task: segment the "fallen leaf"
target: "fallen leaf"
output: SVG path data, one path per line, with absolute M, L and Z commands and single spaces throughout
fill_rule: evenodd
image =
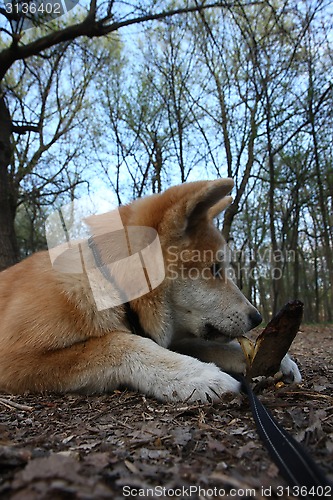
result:
M 9 446 L 0 445 L 0 463 L 8 467 L 9 466 L 14 467 L 23 464 L 27 462 L 31 459 L 31 452 L 27 450 L 13 447 Z
M 51 479 L 52 478 L 61 478 L 71 482 L 81 482 L 82 480 L 78 473 L 80 465 L 77 461 L 70 457 L 65 457 L 58 454 L 53 454 L 44 458 L 38 458 L 31 460 L 21 472 L 17 474 L 13 484 L 15 488 L 22 484 L 45 478 Z
M 192 438 L 192 434 L 188 427 L 177 427 L 173 429 L 170 432 L 173 437 L 176 444 L 180 446 L 183 446 L 187 444 Z
M 258 447 L 257 444 L 252 441 L 250 441 L 244 445 L 238 450 L 237 455 L 236 453 L 237 458 L 241 458 L 250 451 Z
M 109 453 L 105 452 L 94 452 L 96 453 L 91 453 L 87 456 L 84 459 L 84 463 L 97 469 L 103 469 L 108 466 L 110 462 L 110 458 Z

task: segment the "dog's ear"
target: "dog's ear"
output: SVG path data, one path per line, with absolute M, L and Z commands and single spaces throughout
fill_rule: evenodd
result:
M 232 189 L 234 185 L 233 179 L 228 178 L 212 181 L 207 181 L 204 187 L 202 187 L 196 192 L 192 193 L 186 204 L 186 219 L 187 217 L 186 230 L 190 232 L 194 230 L 204 222 L 205 223 L 215 217 L 220 213 L 231 203 L 232 199 L 230 196 L 226 196 Z
M 225 196 L 225 197 L 212 207 L 209 209 L 208 214 L 208 218 L 211 220 L 218 216 L 222 212 L 231 204 L 233 200 L 232 196 Z

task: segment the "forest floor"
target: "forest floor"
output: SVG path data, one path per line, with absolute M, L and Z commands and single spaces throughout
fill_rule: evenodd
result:
M 208 498 L 213 494 L 218 498 L 288 498 L 286 484 L 271 461 L 257 434 L 246 396 L 226 396 L 219 404 L 211 405 L 163 404 L 135 393 L 117 391 L 109 395 L 90 397 L 74 395 L 20 396 L 0 395 L 0 498 L 21 500 L 93 499 L 154 498 Z M 300 366 L 304 379 L 301 385 L 270 386 L 260 391 L 259 398 L 278 420 L 296 439 L 304 444 L 321 469 L 333 481 L 333 325 L 303 325 L 290 350 Z

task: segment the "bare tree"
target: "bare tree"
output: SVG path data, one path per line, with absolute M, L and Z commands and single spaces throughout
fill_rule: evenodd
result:
M 23 123 L 15 126 L 8 106 L 8 98 L 3 81 L 11 67 L 18 61 L 27 61 L 34 56 L 42 58 L 49 57 L 47 51 L 58 46 L 60 50 L 67 43 L 82 37 L 94 38 L 114 33 L 127 26 L 136 25 L 149 21 L 166 19 L 175 15 L 204 10 L 213 7 L 225 7 L 229 2 L 196 3 L 192 5 L 178 8 L 159 9 L 154 7 L 155 3 L 140 5 L 135 2 L 124 5 L 120 2 L 112 0 L 99 3 L 95 0 L 91 1 L 83 20 L 79 22 L 70 21 L 67 26 L 57 29 L 50 28 L 41 36 L 37 30 L 34 39 L 26 41 L 22 34 L 22 30 L 24 14 L 12 11 L 3 4 L 0 8 L 0 15 L 3 21 L 1 31 L 6 45 L 0 52 L 0 215 L 0 226 L 1 230 L 0 243 L 0 270 L 12 264 L 18 259 L 18 252 L 14 225 L 19 189 L 19 181 L 13 174 L 11 164 L 13 156 L 14 140 L 13 135 L 15 131 L 21 134 L 31 132 L 40 133 L 38 127 L 30 123 Z
M 80 158 L 80 168 L 76 163 L 76 159 L 82 151 L 86 138 L 82 126 L 88 119 L 89 102 L 86 98 L 88 88 L 104 53 L 100 51 L 87 65 L 86 58 L 87 47 L 76 44 L 66 44 L 55 49 L 44 52 L 44 58 L 31 57 L 27 62 L 19 61 L 7 72 L 2 85 L 5 90 L 5 100 L 11 112 L 11 129 L 10 142 L 11 150 L 7 169 L 0 168 L 1 175 L 6 179 L 0 186 L 4 193 L 0 197 L 1 208 L 0 239 L 2 243 L 0 253 L 0 268 L 5 268 L 9 261 L 13 263 L 19 258 L 18 247 L 15 238 L 15 228 L 14 223 L 17 209 L 23 204 L 27 207 L 35 204 L 36 209 L 54 203 L 57 197 L 70 190 L 82 180 L 80 173 L 84 165 L 84 159 Z M 6 203 L 11 205 L 10 215 L 6 210 Z M 5 196 L 6 185 L 10 195 Z

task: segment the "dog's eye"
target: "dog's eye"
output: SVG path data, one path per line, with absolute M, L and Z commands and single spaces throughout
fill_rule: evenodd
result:
M 214 278 L 220 278 L 223 276 L 221 275 L 222 267 L 221 262 L 216 262 L 212 264 L 211 268 L 211 272 Z

